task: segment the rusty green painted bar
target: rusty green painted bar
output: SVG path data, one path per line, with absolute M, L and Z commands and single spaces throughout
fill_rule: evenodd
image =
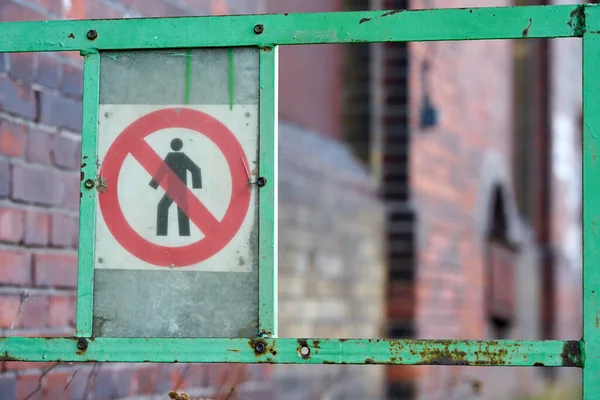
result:
M 35 22 L 9 22 L 0 24 L 0 52 L 62 51 L 98 49 L 102 50 L 245 46 L 261 46 L 335 43 L 501 39 L 574 37 L 582 35 L 584 30 L 584 9 L 591 6 L 575 5 L 560 6 L 497 7 L 489 8 L 416 10 L 408 11 L 401 10 L 327 13 L 226 16 L 108 20 L 43 21 Z M 92 35 L 88 37 L 89 31 L 95 31 L 97 35 Z M 254 29 L 256 25 L 261 25 L 263 29 Z
M 278 189 L 277 164 L 278 160 L 277 121 L 278 116 L 277 85 L 278 68 L 277 61 L 277 47 L 260 49 L 260 88 L 259 111 L 260 115 L 259 154 L 259 176 L 265 179 L 266 184 L 259 188 L 259 328 L 259 335 L 265 337 L 277 337 L 278 307 L 277 297 L 278 293 L 277 276 L 277 247 Z
M 87 346 L 79 346 L 76 338 L 32 338 L 12 337 L 0 339 L 0 361 L 62 361 L 85 362 L 89 361 L 108 362 L 219 362 L 242 363 L 309 364 L 367 364 L 446 365 L 509 366 L 558 366 L 581 367 L 580 343 L 576 341 L 470 341 L 351 339 L 301 339 L 289 338 L 267 339 L 236 339 L 98 338 L 87 341 Z
M 100 57 L 98 52 L 91 52 L 84 55 L 83 88 L 82 141 L 81 166 L 79 237 L 78 264 L 77 306 L 76 323 L 76 335 L 87 337 L 92 336 L 93 289 L 94 267 L 95 230 L 96 198 L 97 200 L 96 185 L 98 115 L 99 93 Z
M 600 224 L 600 162 L 597 158 L 600 144 L 600 35 L 591 31 L 584 34 L 583 41 L 583 162 L 583 332 L 585 364 L 583 372 L 583 400 L 597 399 L 600 392 L 600 235 L 598 228 Z M 600 18 L 600 10 L 596 9 L 587 16 L 588 26 L 599 26 Z

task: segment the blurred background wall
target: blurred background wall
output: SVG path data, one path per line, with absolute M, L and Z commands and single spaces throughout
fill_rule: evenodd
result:
M 280 336 L 470 339 L 580 339 L 581 223 L 581 40 L 551 40 L 365 44 L 282 47 L 280 51 L 280 175 L 279 254 Z M 0 327 L 5 335 L 73 335 L 74 326 L 82 74 L 79 54 L 23 54 L 1 55 L 0 66 Z M 200 396 L 232 391 L 241 399 L 278 399 L 512 399 L 539 394 L 553 382 L 568 390 L 578 387 L 579 371 L 538 369 L 450 367 L 157 365 L 89 365 L 2 363 L 0 399 L 40 398 L 45 399 L 113 399 L 155 394 L 161 399 L 172 388 Z M 0 0 L 1 21 L 71 18 L 115 18 L 128 17 L 488 6 L 542 4 L 533 0 L 329 0 L 318 2 L 294 0 Z

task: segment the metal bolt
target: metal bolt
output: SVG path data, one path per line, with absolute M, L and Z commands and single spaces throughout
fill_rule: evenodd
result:
M 300 356 L 304 359 L 306 359 L 310 357 L 310 348 L 309 348 L 306 346 L 302 346 L 300 350 Z
M 91 179 L 89 179 L 85 181 L 85 187 L 89 189 L 93 188 L 95 184 L 93 180 Z
M 267 181 L 267 179 L 263 177 L 258 177 L 256 182 L 259 187 L 262 187 L 266 185 Z
M 88 344 L 86 340 L 82 338 L 80 338 L 77 343 L 77 348 L 80 350 L 85 350 L 88 346 Z
M 264 342 L 260 341 L 255 344 L 255 348 L 256 352 L 261 353 L 263 353 L 265 351 L 266 347 Z
M 256 26 L 255 24 L 254 30 L 255 34 L 262 34 L 264 31 L 264 26 L 261 24 L 257 24 Z
M 95 40 L 98 36 L 98 35 L 97 31 L 93 30 L 89 30 L 87 34 L 87 38 L 90 40 Z

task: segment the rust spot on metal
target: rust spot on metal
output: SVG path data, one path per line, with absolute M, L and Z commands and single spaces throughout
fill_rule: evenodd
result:
M 75 37 L 73 33 L 70 33 L 68 36 L 68 38 L 74 39 Z
M 368 358 L 364 360 L 364 364 L 375 364 L 375 361 L 373 359 L 369 358 Z
M 528 26 L 522 31 L 522 36 L 524 37 L 528 36 L 529 30 L 531 28 L 532 24 L 532 20 L 530 17 Z
M 238 353 L 239 351 L 239 349 L 227 349 L 228 352 L 233 352 Z
M 79 338 L 75 337 L 72 339 L 76 341 L 76 349 L 77 347 L 76 354 L 79 355 L 83 355 L 86 351 L 88 347 L 88 341 L 84 338 Z
M 312 342 L 313 348 L 318 349 L 320 349 L 320 340 L 313 340 Z
M 308 345 L 308 341 L 305 339 L 298 339 L 297 342 L 300 345 L 296 348 L 298 353 L 303 359 L 307 359 L 311 357 L 310 356 L 311 351 L 309 346 Z
M 538 362 L 534 363 L 534 366 L 537 367 L 542 367 L 546 366 L 543 364 L 545 363 Z
M 497 348 L 498 344 L 493 341 L 489 341 L 487 346 L 483 347 L 479 350 L 474 352 L 475 360 L 469 360 L 466 352 L 451 347 L 452 342 L 441 340 L 439 341 L 432 341 L 422 349 L 414 349 L 409 346 L 407 350 L 414 355 L 419 356 L 421 360 L 417 363 L 423 365 L 504 365 L 508 354 L 508 350 L 504 348 Z M 399 342 L 394 342 L 390 344 L 391 349 L 397 351 L 406 350 Z
M 577 367 L 581 366 L 581 352 L 579 342 L 575 341 L 569 341 L 564 344 L 563 348 L 563 352 L 561 353 L 562 365 L 568 367 Z
M 268 337 L 273 336 L 273 335 L 272 331 L 267 330 L 263 329 L 263 330 L 259 332 L 259 336 L 264 337 Z
M 259 338 L 254 338 L 249 340 L 249 346 L 254 350 L 255 356 L 259 357 L 270 353 L 271 355 L 275 356 L 277 353 L 274 343 L 270 345 L 266 340 Z M 262 362 L 266 362 L 270 363 L 273 362 L 273 358 L 267 357 L 266 361 L 260 361 Z
M 571 19 L 567 23 L 567 25 L 572 28 L 576 36 L 583 36 L 586 30 L 586 22 L 585 7 L 584 5 L 580 5 L 573 10 L 570 15 Z
M 387 17 L 395 14 L 400 13 L 406 11 L 403 9 L 397 9 L 399 10 L 394 10 L 388 11 L 374 18 L 362 18 L 359 22 L 359 24 L 364 24 L 362 23 L 368 22 L 374 19 Z
M 82 170 L 80 173 L 80 179 L 82 182 L 85 178 L 84 172 Z
M 403 9 L 398 9 L 400 10 L 395 10 L 389 11 L 381 15 L 381 17 L 384 17 L 392 15 L 406 11 Z

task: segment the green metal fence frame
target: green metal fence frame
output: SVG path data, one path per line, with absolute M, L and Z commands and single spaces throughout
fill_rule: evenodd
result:
M 457 365 L 583 367 L 584 399 L 592 399 L 600 387 L 600 188 L 600 162 L 596 159 L 600 143 L 600 8 L 593 5 L 565 5 L 461 9 L 405 10 L 294 14 L 107 20 L 43 21 L 0 23 L 0 52 L 80 51 L 84 59 L 84 83 L 82 141 L 82 171 L 85 177 L 81 185 L 80 232 L 76 336 L 71 338 L 0 337 L 0 361 L 143 362 L 235 362 L 240 363 Z M 583 256 L 583 337 L 580 341 L 424 340 L 277 338 L 277 76 L 277 45 L 306 44 L 551 38 L 581 37 L 583 44 Z M 96 155 L 99 95 L 99 52 L 110 50 L 219 47 L 254 46 L 260 48 L 260 174 L 269 182 L 259 192 L 259 334 L 257 338 L 92 338 L 94 231 L 97 194 L 92 184 L 97 176 Z

